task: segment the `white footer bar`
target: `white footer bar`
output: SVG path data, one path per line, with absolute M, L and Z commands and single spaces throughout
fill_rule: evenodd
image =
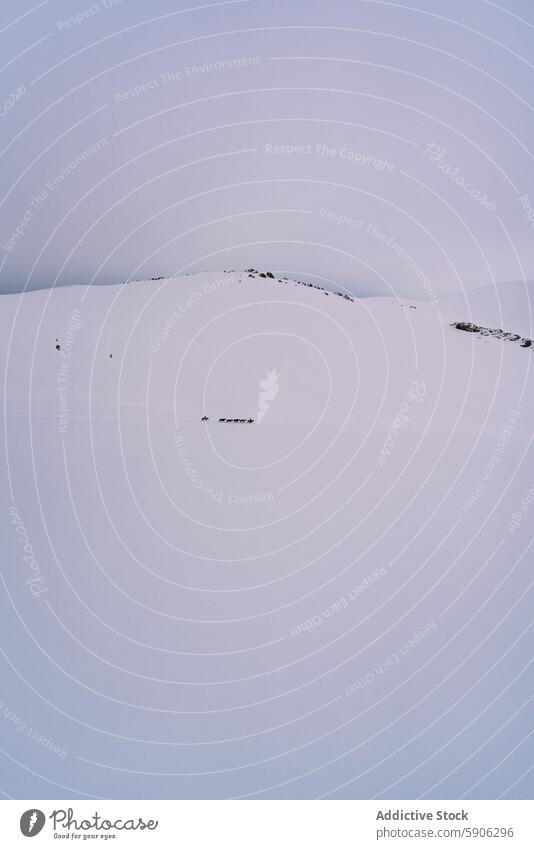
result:
M 126 847 L 183 847 L 189 849 L 355 849 L 371 847 L 408 847 L 412 849 L 464 849 L 489 849 L 534 849 L 534 804 L 529 801 L 366 801 L 171 801 L 149 800 L 85 801 L 0 801 L 0 843 L 7 848 L 32 845 L 36 847 L 61 846 L 67 844 Z M 33 836 L 36 840 L 35 845 L 28 842 Z

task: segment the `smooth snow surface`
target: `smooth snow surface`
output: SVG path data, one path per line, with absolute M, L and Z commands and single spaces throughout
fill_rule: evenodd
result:
M 532 337 L 529 288 L 512 285 L 442 302 L 372 298 L 352 301 L 308 286 L 236 272 L 220 272 L 110 286 L 79 286 L 0 297 L 0 358 L 4 383 L 1 529 L 2 563 L 1 757 L 11 783 L 0 789 L 16 797 L 199 798 L 246 797 L 530 798 L 532 794 L 531 655 L 534 392 L 532 349 L 454 329 L 449 322 L 464 319 Z M 219 422 L 219 418 L 255 419 L 252 423 Z

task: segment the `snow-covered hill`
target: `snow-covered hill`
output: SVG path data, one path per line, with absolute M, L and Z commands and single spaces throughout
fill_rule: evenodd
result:
M 529 725 L 531 619 L 534 386 L 532 349 L 451 328 L 459 319 L 533 337 L 529 286 L 481 290 L 443 303 L 382 298 L 355 299 L 257 272 L 220 272 L 110 286 L 74 286 L 0 298 L 0 360 L 4 382 L 2 477 L 2 679 L 0 736 L 9 778 L 0 789 L 16 797 L 389 797 L 531 797 Z

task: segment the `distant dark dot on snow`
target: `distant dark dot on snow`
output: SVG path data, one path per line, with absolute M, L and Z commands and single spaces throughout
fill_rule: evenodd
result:
M 60 345 L 58 344 L 54 347 L 56 347 L 56 350 L 60 351 Z

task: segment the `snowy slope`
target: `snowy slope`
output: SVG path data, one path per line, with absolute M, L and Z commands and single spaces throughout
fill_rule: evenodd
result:
M 515 282 L 504 285 L 496 286 L 485 286 L 468 292 L 463 295 L 447 298 L 443 305 L 444 312 L 448 315 L 461 316 L 461 320 L 475 320 L 478 324 L 496 328 L 500 328 L 530 337 L 534 337 L 534 283 L 523 283 Z
M 379 298 L 352 301 L 293 281 L 222 272 L 108 286 L 75 286 L 0 298 L 0 359 L 4 384 L 2 479 L 2 678 L 6 695 L 0 732 L 8 778 L 2 790 L 23 797 L 316 797 L 531 797 L 528 776 L 513 785 L 531 762 L 528 711 L 532 565 L 530 500 L 534 409 L 532 349 L 455 330 L 450 321 L 469 320 L 532 336 L 527 287 L 507 286 L 440 303 Z M 218 422 L 220 418 L 253 418 L 253 423 Z

